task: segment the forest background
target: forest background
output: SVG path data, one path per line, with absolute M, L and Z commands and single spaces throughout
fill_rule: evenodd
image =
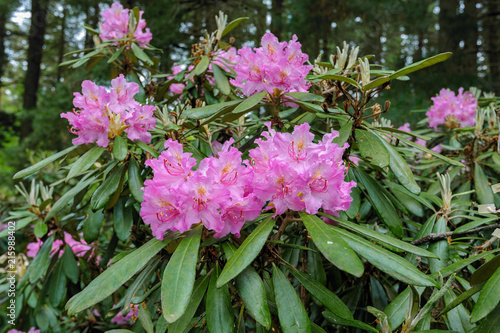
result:
M 360 54 L 374 54 L 370 62 L 386 68 L 399 68 L 438 53 L 450 51 L 454 54 L 446 63 L 435 67 L 430 71 L 415 73 L 410 81 L 400 83 L 397 91 L 386 90 L 384 98 L 392 101 L 392 111 L 388 116 L 396 126 L 415 121 L 423 116 L 419 111 L 423 111 L 430 106 L 432 97 L 443 87 L 457 90 L 461 85 L 467 90 L 471 85 L 500 95 L 500 0 L 448 0 L 444 1 L 416 0 L 292 0 L 244 0 L 238 1 L 202 0 L 121 1 L 126 8 L 137 6 L 143 10 L 153 37 L 152 44 L 163 51 L 159 67 L 169 73 L 174 62 L 189 57 L 191 44 L 198 43 L 205 30 L 212 31 L 216 28 L 213 18 L 221 9 L 231 18 L 247 16 L 251 19 L 233 32 L 234 46 L 257 46 L 261 36 L 267 31 L 271 31 L 281 40 L 288 40 L 295 33 L 303 45 L 302 50 L 310 56 L 311 61 L 321 54 L 330 54 L 345 41 L 360 47 Z M 70 51 L 94 47 L 92 38 L 83 28 L 84 24 L 97 29 L 100 13 L 112 1 L 50 0 L 0 0 L 0 200 L 5 203 L 14 199 L 12 176 L 14 172 L 51 154 L 51 150 L 59 150 L 70 145 L 72 136 L 66 129 L 68 122 L 59 115 L 72 109 L 72 91 L 78 91 L 82 81 L 91 77 L 98 83 L 108 81 L 105 63 L 84 65 L 76 70 L 58 65 L 70 58 L 63 56 Z

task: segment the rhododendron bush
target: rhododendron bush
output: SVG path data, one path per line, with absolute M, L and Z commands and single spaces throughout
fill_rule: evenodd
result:
M 216 17 L 217 29 L 193 45 L 191 57 L 178 61 L 166 74 L 160 71 L 161 52 L 153 46 L 154 38 L 146 26 L 147 13 L 115 3 L 103 12 L 94 50 L 63 63 L 74 68 L 107 60 L 110 80 L 85 80 L 74 94 L 73 110 L 60 110 L 73 137 L 73 145 L 17 173 L 18 189 L 29 205 L 12 210 L 7 221 L 15 221 L 17 232 L 5 228 L 0 234 L 5 239 L 28 234 L 29 240 L 19 258 L 27 263 L 18 270 L 16 324 L 8 329 L 48 332 L 418 332 L 436 330 L 462 332 L 495 332 L 500 309 L 500 263 L 498 253 L 500 193 L 500 146 L 498 142 L 498 99 L 477 89 L 440 90 L 419 123 L 392 124 L 385 114 L 411 110 L 392 110 L 383 90 L 398 89 L 399 80 L 409 80 L 411 73 L 447 60 L 451 53 L 439 54 L 398 70 L 381 69 L 347 42 L 325 61 L 306 55 L 295 35 L 283 42 L 270 32 L 263 34 L 260 45 L 238 49 L 231 45 L 230 31 L 245 23 L 245 17 L 229 22 L 223 12 Z M 52 184 L 44 184 L 37 175 L 52 167 Z

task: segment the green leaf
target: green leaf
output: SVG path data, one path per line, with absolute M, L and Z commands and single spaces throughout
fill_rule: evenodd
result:
M 271 317 L 267 303 L 267 299 L 263 282 L 258 274 L 253 267 L 249 266 L 238 275 L 235 279 L 236 287 L 248 313 L 259 323 L 263 326 L 269 329 L 271 325 Z M 227 259 L 230 259 L 236 250 L 236 249 L 230 242 L 224 242 L 222 246 Z
M 112 196 L 116 191 L 120 183 L 124 169 L 125 166 L 122 164 L 112 172 L 96 190 L 91 198 L 91 207 L 93 211 L 98 210 L 104 208 Z
M 235 106 L 239 104 L 243 101 L 238 100 L 236 101 L 232 101 L 214 104 L 198 108 L 194 108 L 186 111 L 182 113 L 181 118 L 195 120 L 207 118 L 219 112 L 220 111 L 225 110 L 228 112 L 232 110 L 232 107 L 237 107 Z
M 224 285 L 244 270 L 257 256 L 259 254 L 272 230 L 275 223 L 274 219 L 269 217 L 258 225 L 236 251 L 227 262 L 217 281 L 217 289 Z
M 488 280 L 495 272 L 500 266 L 500 255 L 498 255 L 493 258 L 478 268 L 472 275 L 470 279 L 470 284 L 473 286 L 479 284 Z M 484 252 L 483 255 L 484 257 Z
M 48 231 L 48 226 L 42 221 L 38 220 L 35 224 L 33 232 L 34 232 L 35 237 L 40 238 L 42 238 Z
M 72 146 L 45 159 L 29 167 L 18 172 L 14 175 L 13 179 L 16 179 L 28 176 L 43 168 L 53 162 L 63 157 L 78 147 L 79 146 Z
M 429 246 L 429 251 L 437 255 L 438 259 L 429 259 L 429 267 L 431 272 L 435 273 L 441 270 L 447 266 L 448 256 L 448 243 L 446 239 L 444 239 L 431 243 Z M 433 233 L 442 233 L 446 232 L 446 221 L 444 217 L 440 217 L 434 226 Z
M 227 34 L 239 25 L 244 21 L 250 19 L 247 17 L 240 17 L 242 18 L 238 18 L 230 22 L 224 29 L 221 35 L 221 37 L 225 36 Z
M 495 309 L 500 301 L 500 267 L 495 272 L 486 282 L 480 294 L 477 302 L 472 312 L 471 317 L 471 322 L 474 323 L 478 321 L 486 316 Z
M 317 281 L 312 278 L 308 275 L 299 271 L 292 267 L 290 267 L 289 270 L 306 289 L 333 313 L 340 317 L 351 320 L 353 319 L 353 315 L 349 309 L 342 301 L 339 297 Z
M 257 93 L 242 101 L 232 112 L 236 114 L 239 113 L 244 112 L 251 109 L 255 106 L 260 103 L 267 93 L 266 91 L 262 91 L 264 92 Z
M 442 53 L 417 62 L 409 65 L 395 72 L 391 75 L 389 77 L 390 80 L 393 80 L 397 78 L 419 70 L 447 60 L 452 54 L 451 52 L 445 52 L 447 53 Z
M 386 196 L 381 185 L 377 182 L 368 174 L 366 174 L 359 170 L 354 170 L 356 177 L 361 184 L 363 184 L 368 194 L 368 198 L 380 219 L 397 237 L 403 237 L 403 225 L 394 207 L 391 202 Z
M 98 236 L 103 223 L 104 215 L 102 209 L 95 212 L 89 210 L 88 216 L 83 225 L 83 230 L 84 238 L 87 243 L 90 243 L 97 239 Z
M 388 317 L 391 328 L 395 329 L 400 326 L 403 322 L 410 306 L 411 290 L 409 286 L 405 290 L 398 295 L 396 297 L 384 310 Z
M 287 97 L 290 97 L 290 101 L 297 100 L 308 102 L 316 102 L 320 103 L 324 102 L 324 97 L 322 96 L 306 92 L 290 92 L 283 94 Z
M 193 73 L 196 75 L 200 75 L 204 73 L 208 68 L 210 62 L 210 58 L 207 56 L 202 56 L 200 60 L 194 69 L 192 73 Z
M 150 241 L 117 262 L 108 268 L 96 278 L 82 291 L 71 298 L 68 302 L 65 307 L 69 314 L 80 312 L 103 300 L 117 290 L 135 274 L 141 270 L 149 261 L 153 257 L 170 242 L 170 238 L 162 241 L 155 239 L 151 239 Z
M 362 156 L 366 158 L 373 164 L 382 168 L 390 164 L 390 156 L 388 151 L 379 137 L 375 134 L 369 131 L 367 131 L 356 129 L 355 134 L 356 140 L 358 144 L 358 148 Z
M 78 175 L 87 170 L 93 165 L 106 149 L 103 147 L 94 147 L 89 150 L 76 161 L 72 166 L 66 178 L 68 179 Z
M 79 269 L 72 250 L 70 246 L 66 244 L 66 245 L 63 256 L 62 256 L 61 260 L 64 272 L 64 273 L 68 279 L 75 284 L 78 282 L 79 276 Z
M 357 277 L 361 277 L 364 271 L 364 267 L 361 261 L 356 254 L 340 236 L 336 232 L 336 228 L 329 227 L 321 219 L 314 215 L 310 215 L 305 213 L 299 213 L 300 216 L 305 226 L 315 245 L 325 257 L 328 260 L 338 268 L 351 274 Z M 342 252 L 342 256 L 338 254 Z
M 477 199 L 481 204 L 489 204 L 494 203 L 494 196 L 490 186 L 487 178 L 483 170 L 479 164 L 475 162 L 474 173 L 474 180 Z
M 474 286 L 464 292 L 450 302 L 446 304 L 445 308 L 439 313 L 439 317 L 440 316 L 446 313 L 460 304 L 480 291 L 481 291 L 485 283 L 481 283 L 479 284 Z
M 300 299 L 295 290 L 283 273 L 273 264 L 273 272 L 272 279 L 274 288 L 276 305 L 277 307 L 279 320 L 281 327 L 284 333 L 301 332 L 311 332 L 311 326 L 309 318 L 305 309 Z
M 466 309 L 463 304 L 460 304 L 449 311 L 447 315 L 445 320 L 447 324 L 449 329 L 459 332 L 468 332 L 475 326 L 470 323 L 469 317 L 469 313 Z M 448 305 L 458 298 L 452 290 L 448 290 L 444 295 L 445 305 Z
M 142 48 L 137 45 L 136 43 L 132 43 L 132 44 L 131 48 L 134 55 L 139 59 L 151 66 L 154 64 L 152 60 L 149 57 L 142 49 Z
M 351 320 L 340 317 L 331 312 L 327 311 L 322 312 L 322 314 L 325 318 L 326 319 L 333 324 L 343 326 L 348 326 L 353 327 L 360 328 L 366 331 L 377 333 L 378 333 L 378 330 L 360 321 L 352 319 Z
M 140 176 L 140 171 L 138 163 L 135 157 L 131 156 L 130 159 L 128 169 L 128 178 L 129 188 L 133 197 L 139 202 L 143 202 L 143 193 L 142 188 L 144 185 L 142 180 Z
M 351 78 L 342 75 L 325 73 L 325 74 L 316 75 L 312 75 L 308 77 L 308 79 L 315 80 L 331 80 L 345 82 L 350 84 L 355 87 L 360 89 L 361 88 L 360 84 Z
M 467 266 L 476 261 L 481 259 L 490 254 L 500 251 L 500 249 L 495 249 L 490 251 L 484 252 L 480 254 L 474 255 L 451 264 L 442 269 L 438 272 L 431 274 L 431 277 L 436 278 L 440 275 L 443 277 L 446 277 L 450 275 L 455 272 L 457 272 Z
M 339 136 L 333 139 L 332 143 L 336 143 L 341 147 L 347 142 L 352 132 L 353 123 L 352 121 L 348 121 L 344 124 L 343 124 L 339 130 Z
M 217 281 L 219 270 L 218 265 L 217 265 L 211 277 L 206 299 L 206 319 L 209 331 L 209 332 L 232 333 L 234 330 L 234 316 L 232 307 L 231 298 L 227 285 L 223 284 L 221 287 L 217 287 Z
M 390 81 L 389 77 L 385 76 L 381 77 L 380 77 L 368 83 L 367 85 L 363 86 L 363 91 L 367 91 L 377 87 L 385 83 Z
M 109 64 L 115 61 L 121 54 L 127 45 L 122 45 L 119 50 L 113 53 L 113 55 L 108 59 L 107 63 Z
M 420 193 L 420 188 L 416 182 L 414 178 L 413 174 L 406 161 L 390 144 L 383 140 L 383 142 L 389 152 L 390 158 L 390 167 L 396 176 L 403 186 L 411 192 L 417 195 Z
M 318 105 L 307 102 L 302 101 L 298 100 L 292 100 L 288 99 L 293 103 L 294 103 L 298 105 L 303 109 L 310 112 L 315 113 L 323 113 L 324 111 L 322 107 Z
M 192 231 L 182 240 L 169 261 L 164 271 L 161 288 L 161 299 L 164 318 L 170 323 L 174 322 L 183 315 L 188 305 L 194 285 L 196 272 L 196 264 L 198 260 L 198 253 L 200 242 L 202 229 L 199 227 Z
M 500 305 L 499 305 L 483 320 L 482 320 L 476 332 L 477 333 L 498 333 L 500 330 Z
M 214 75 L 216 86 L 224 95 L 229 95 L 231 92 L 230 85 L 227 77 L 219 66 L 213 63 L 212 64 L 212 68 Z
M 154 325 L 151 318 L 152 318 L 151 314 L 146 307 L 144 309 L 142 305 L 138 305 L 138 318 L 142 325 L 144 329 L 147 333 L 153 333 L 154 331 Z
M 53 241 L 54 243 L 55 234 L 53 234 L 45 240 L 43 244 L 32 263 L 30 264 L 29 269 L 29 282 L 33 283 L 43 276 L 47 270 L 50 262 L 50 257 Z
M 113 152 L 114 157 L 119 161 L 123 161 L 126 157 L 128 152 L 127 147 L 126 141 L 120 136 L 116 136 L 114 139 Z
M 406 207 L 409 212 L 419 217 L 423 217 L 424 215 L 424 211 L 422 206 L 420 202 L 409 195 L 405 193 L 395 189 L 392 190 L 392 191 L 397 199 L 398 200 Z
M 114 228 L 115 232 L 119 239 L 123 241 L 127 240 L 130 236 L 130 231 L 132 227 L 133 223 L 133 210 L 132 206 L 124 207 L 124 201 L 122 197 L 113 208 L 113 215 Z
M 63 270 L 63 260 L 59 260 L 54 271 L 53 271 L 48 280 L 48 293 L 50 297 L 51 304 L 56 307 L 60 304 L 65 294 L 66 290 L 66 277 Z
M 339 227 L 340 226 L 369 238 L 375 241 L 381 242 L 410 253 L 425 257 L 434 258 L 438 258 L 435 254 L 426 250 L 410 244 L 382 233 L 378 232 L 368 228 L 328 214 L 320 213 L 320 215 L 324 216 L 339 223 Z
M 410 284 L 422 286 L 436 286 L 437 282 L 433 280 L 430 276 L 426 275 L 406 260 L 397 255 L 382 248 L 358 236 L 337 227 L 336 230 L 354 251 L 369 261 L 373 265 L 395 278 L 403 282 Z M 325 227 L 332 228 L 334 227 L 324 225 Z
M 176 321 L 169 325 L 168 332 L 171 333 L 183 333 L 189 327 L 191 320 L 195 314 L 204 296 L 207 289 L 208 284 L 210 280 L 209 275 L 201 276 L 195 283 L 189 302 L 183 315 Z M 165 318 L 163 315 L 161 318 Z

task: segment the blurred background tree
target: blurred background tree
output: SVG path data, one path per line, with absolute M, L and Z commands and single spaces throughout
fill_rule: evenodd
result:
M 173 62 L 188 58 L 192 44 L 199 42 L 206 30 L 215 30 L 214 16 L 222 9 L 231 19 L 244 16 L 251 18 L 233 32 L 234 46 L 255 46 L 266 31 L 271 31 L 284 41 L 296 33 L 311 61 L 323 54 L 323 60 L 345 41 L 360 47 L 360 55 L 373 54 L 372 62 L 387 68 L 397 68 L 440 52 L 451 51 L 454 55 L 445 63 L 415 74 L 409 82 L 397 82 L 399 89 L 385 91 L 383 98 L 392 101 L 391 111 L 387 116 L 398 126 L 407 121 L 420 119 L 422 114 L 414 113 L 408 114 L 410 110 L 428 108 L 432 98 L 443 86 L 455 90 L 462 86 L 466 89 L 476 86 L 486 91 L 500 92 L 500 0 L 372 0 L 243 0 L 239 1 L 207 0 L 123 0 L 122 4 L 129 8 L 136 6 L 145 11 L 144 15 L 153 34 L 153 45 L 163 50 L 160 64 L 163 71 L 170 72 Z M 82 67 L 77 70 L 68 70 L 57 65 L 64 61 L 64 53 L 80 48 L 93 47 L 93 39 L 83 28 L 83 23 L 98 29 L 99 13 L 113 1 L 67 0 L 0 0 L 0 182 L 4 187 L 0 192 L 4 194 L 12 190 L 11 176 L 14 169 L 21 169 L 27 162 L 26 149 L 60 149 L 70 144 L 71 138 L 59 115 L 72 109 L 72 92 L 79 90 L 82 81 L 90 76 L 108 80 L 107 73 L 97 65 L 88 73 Z

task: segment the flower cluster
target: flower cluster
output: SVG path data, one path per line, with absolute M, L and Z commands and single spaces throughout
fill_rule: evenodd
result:
M 32 326 L 28 332 L 25 332 L 14 329 L 9 330 L 7 333 L 40 333 L 40 329 L 36 329 L 33 327 Z
M 310 214 L 316 214 L 321 207 L 325 213 L 337 215 L 339 211 L 344 211 L 349 209 L 352 199 L 350 195 L 351 188 L 357 186 L 354 181 L 348 182 L 344 181 L 346 170 L 342 157 L 344 150 L 349 144 L 345 144 L 342 148 L 331 142 L 339 133 L 335 131 L 325 135 L 320 143 L 313 143 L 314 136 L 310 131 L 310 125 L 305 123 L 295 127 L 293 133 L 278 133 L 270 128 L 268 132 L 262 133 L 266 140 L 260 139 L 256 140 L 258 147 L 249 151 L 250 159 L 254 174 L 254 192 L 257 197 L 270 202 L 270 206 L 274 206 L 277 214 L 282 214 L 288 209 L 296 211 L 304 210 Z
M 217 65 L 226 71 L 231 73 L 234 72 L 234 65 L 238 62 L 239 58 L 236 48 L 232 46 L 228 51 L 220 50 L 213 58 L 211 63 L 209 64 L 208 73 L 212 73 L 212 63 Z M 182 94 L 186 84 L 180 83 L 172 83 L 170 87 L 171 92 L 175 94 Z M 172 79 L 179 73 L 184 69 L 181 66 L 175 63 L 172 69 L 173 75 L 167 77 L 168 80 Z M 189 77 L 189 73 L 193 70 L 195 66 L 190 64 L 187 69 L 188 73 L 186 73 L 185 78 Z M 215 85 L 215 79 L 211 76 L 206 76 L 207 79 L 211 85 Z M 191 78 L 191 81 L 194 82 L 194 78 Z
M 305 210 L 311 214 L 316 214 L 321 207 L 326 213 L 335 214 L 339 211 L 349 209 L 351 200 L 350 193 L 355 182 L 344 182 L 346 169 L 342 158 L 343 152 L 347 145 L 341 148 L 331 141 L 339 134 L 335 131 L 324 136 L 320 143 L 313 143 L 313 135 L 308 124 L 303 124 L 296 127 L 293 133 L 276 133 L 268 123 L 269 131 L 262 134 L 266 140 L 260 139 L 256 140 L 258 147 L 250 151 L 250 160 L 242 161 L 240 152 L 232 146 L 232 139 L 221 146 L 214 146 L 217 156 L 206 158 L 200 162 L 198 169 L 193 170 L 197 162 L 189 153 L 185 153 L 181 144 L 170 139 L 165 144 L 166 150 L 162 152 L 158 159 L 151 159 L 145 163 L 154 170 L 154 178 L 145 182 L 144 197 L 140 213 L 146 224 L 151 225 L 154 236 L 162 240 L 166 230 L 184 232 L 200 222 L 209 229 L 216 231 L 215 237 L 221 237 L 231 233 L 239 236 L 239 232 L 246 221 L 252 220 L 259 216 L 265 201 L 270 202 L 266 209 L 275 208 L 275 214 L 282 214 L 288 209 L 295 211 Z
M 429 118 L 428 122 L 430 127 L 437 129 L 438 125 L 444 124 L 448 127 L 474 126 L 475 122 L 475 115 L 478 104 L 472 93 L 468 92 L 463 92 L 464 88 L 460 88 L 458 95 L 448 89 L 442 89 L 439 94 L 440 95 L 432 98 L 434 104 L 426 114 Z
M 263 202 L 252 193 L 252 186 L 253 174 L 250 169 L 242 165 L 241 152 L 231 146 L 232 141 L 227 142 L 216 157 L 210 157 L 203 160 L 196 171 L 192 170 L 197 161 L 188 153 L 183 152 L 183 145 L 170 139 L 165 144 L 166 150 L 162 152 L 158 159 L 151 159 L 145 163 L 154 170 L 154 178 L 145 182 L 144 193 L 144 200 L 140 213 L 146 224 L 150 224 L 155 237 L 162 239 L 166 230 L 183 232 L 190 229 L 192 225 L 201 222 L 209 229 L 217 231 L 215 237 L 222 237 L 229 233 L 238 234 L 245 221 L 255 219 L 260 213 Z
M 74 239 L 72 235 L 64 231 L 64 241 L 58 239 L 53 242 L 51 250 L 51 256 L 59 252 L 59 257 L 61 257 L 63 253 L 64 248 L 64 244 L 69 245 L 72 250 L 77 257 L 82 257 L 90 250 L 93 248 L 89 245 L 82 239 L 78 241 Z M 27 246 L 28 252 L 27 250 L 26 256 L 34 258 L 36 256 L 43 244 L 43 242 L 39 239 L 36 241 L 28 244 Z
M 305 77 L 313 67 L 312 65 L 303 65 L 308 60 L 308 56 L 301 51 L 301 45 L 297 40 L 296 34 L 289 42 L 279 42 L 278 38 L 271 33 L 266 33 L 262 38 L 261 43 L 261 47 L 252 49 L 248 47 L 244 47 L 237 52 L 241 58 L 235 68 L 237 76 L 231 83 L 235 86 L 243 90 L 244 95 L 249 96 L 259 92 L 266 91 L 270 94 L 276 93 L 276 90 L 282 92 L 306 92 L 310 85 L 306 82 Z
M 109 92 L 102 86 L 98 86 L 94 82 L 87 80 L 82 83 L 82 94 L 75 92 L 73 102 L 74 106 L 80 110 L 61 114 L 61 118 L 67 118 L 71 126 L 70 132 L 79 136 L 73 140 L 73 145 L 95 143 L 102 147 L 107 147 L 110 139 L 125 132 L 130 140 L 138 140 L 148 143 L 151 139 L 151 134 L 147 131 L 156 125 L 156 120 L 153 116 L 154 106 L 150 105 L 142 105 L 134 99 L 134 95 L 139 92 L 139 85 L 134 82 L 127 82 L 122 74 L 111 81 L 111 88 Z
M 124 9 L 120 3 L 116 2 L 109 8 L 101 13 L 103 21 L 100 25 L 100 38 L 104 41 L 120 39 L 127 37 L 127 36 L 132 37 L 129 28 L 129 9 Z M 133 38 L 138 42 L 141 47 L 143 47 L 151 41 L 152 35 L 148 27 L 144 32 L 143 30 L 146 26 L 146 22 L 142 17 L 143 11 L 140 11 L 139 20 L 137 23 L 136 29 L 133 33 Z

